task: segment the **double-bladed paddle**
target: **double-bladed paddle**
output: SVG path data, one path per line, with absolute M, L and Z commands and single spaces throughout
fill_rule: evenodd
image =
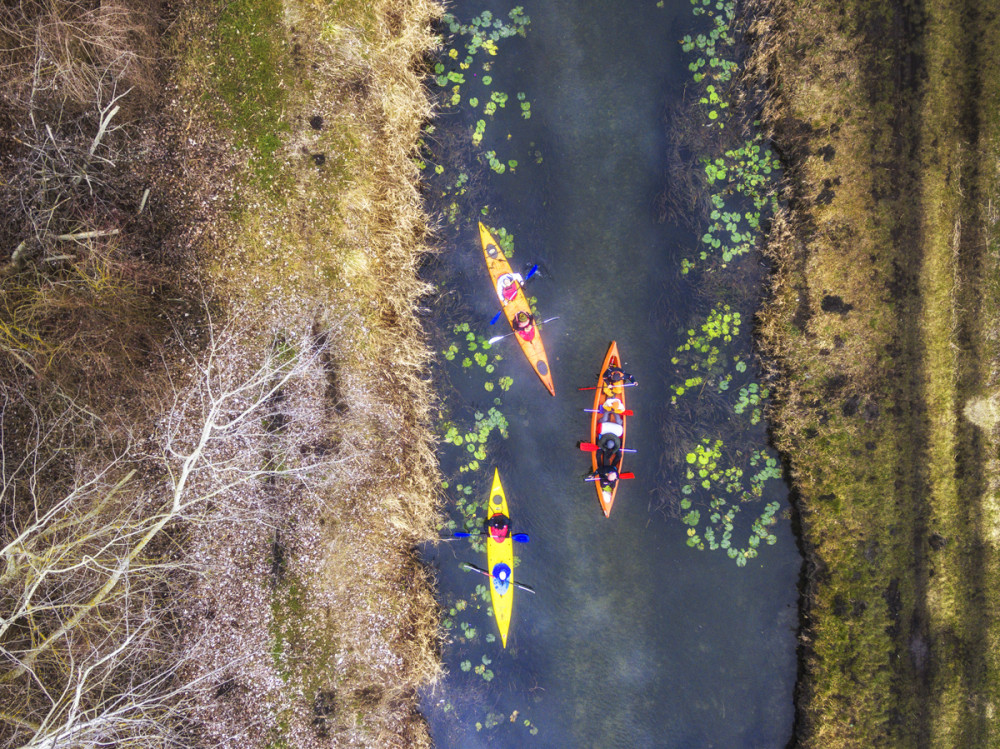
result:
M 502 339 L 514 334 L 515 331 L 501 335 L 496 336 L 488 340 L 487 343 L 492 344 L 497 342 Z M 540 324 L 548 323 L 554 320 L 559 319 L 559 316 L 555 316 L 542 321 Z
M 481 532 L 479 533 L 461 532 L 457 532 L 452 535 L 457 538 L 462 538 L 482 536 L 488 536 L 489 534 Z M 530 539 L 529 535 L 525 533 L 516 533 L 511 535 L 511 537 L 514 541 L 522 543 L 528 543 Z
M 602 449 L 599 445 L 592 443 L 582 442 L 579 444 L 579 448 L 583 451 L 596 452 Z M 620 451 L 625 452 L 638 452 L 638 449 L 628 448 L 619 448 Z
M 632 382 L 623 384 L 617 383 L 605 385 L 596 386 L 592 387 L 582 387 L 578 388 L 578 391 L 582 391 L 602 389 L 605 387 L 627 387 L 638 386 L 638 382 Z

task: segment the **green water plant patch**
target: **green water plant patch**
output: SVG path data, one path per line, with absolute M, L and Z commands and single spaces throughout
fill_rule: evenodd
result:
M 507 92 L 493 89 L 492 69 L 500 49 L 498 43 L 515 36 L 525 37 L 531 21 L 521 5 L 509 10 L 506 20 L 487 9 L 467 23 L 462 23 L 453 13 L 446 13 L 441 21 L 451 34 L 447 51 L 434 66 L 434 81 L 441 88 L 450 91 L 447 101 L 451 106 L 458 107 L 464 101 L 483 116 L 476 121 L 471 134 L 473 145 L 480 145 L 486 132 L 487 124 L 499 111 L 506 108 L 512 96 Z M 531 105 L 524 92 L 516 92 L 519 115 L 525 119 L 530 118 Z M 490 161 L 491 168 L 500 175 L 510 166 L 510 159 Z M 481 59 L 477 70 L 476 59 Z
M 686 454 L 685 483 L 681 489 L 683 496 L 680 503 L 682 524 L 687 525 L 687 546 L 701 550 L 722 550 L 741 567 L 757 556 L 760 544 L 773 545 L 778 539 L 769 529 L 777 522 L 775 516 L 780 507 L 779 502 L 769 502 L 751 524 L 749 530 L 737 527 L 737 517 L 747 503 L 762 496 L 764 482 L 782 477 L 777 459 L 762 451 L 753 451 L 745 467 L 737 464 L 724 457 L 722 440 L 705 437 Z M 734 536 L 743 532 L 747 538 L 744 544 L 737 543 Z
M 679 397 L 711 387 L 720 392 L 727 390 L 734 375 L 729 366 L 742 364 L 741 355 L 734 351 L 735 347 L 730 345 L 739 334 L 742 321 L 740 313 L 732 309 L 727 303 L 712 309 L 704 321 L 696 328 L 686 330 L 687 340 L 678 346 L 671 360 L 682 380 L 671 384 L 671 403 L 676 405 Z

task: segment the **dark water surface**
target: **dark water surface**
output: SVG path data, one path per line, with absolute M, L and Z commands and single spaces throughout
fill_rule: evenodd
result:
M 507 651 L 482 637 L 496 627 L 484 609 L 463 615 L 481 634 L 471 642 L 455 641 L 442 654 L 450 675 L 423 696 L 424 711 L 439 747 L 784 747 L 792 732 L 797 588 L 800 561 L 786 512 L 774 530 L 779 540 L 741 569 L 722 553 L 687 548 L 684 525 L 659 507 L 659 490 L 683 477 L 681 462 L 660 460 L 692 447 L 664 443 L 664 422 L 683 418 L 669 403 L 670 356 L 680 342 L 675 323 L 706 312 L 713 303 L 688 286 L 676 269 L 698 239 L 692 230 L 656 221 L 656 197 L 666 189 L 664 111 L 679 100 L 690 75 L 676 40 L 698 27 L 687 0 L 614 2 L 546 0 L 523 4 L 531 23 L 526 37 L 504 40 L 492 71 L 495 89 L 526 92 L 533 116 L 525 122 L 510 107 L 491 122 L 482 146 L 520 157 L 516 172 L 496 176 L 474 165 L 472 200 L 460 201 L 459 221 L 441 230 L 443 253 L 427 271 L 446 293 L 432 303 L 438 346 L 447 347 L 453 323 L 464 321 L 487 337 L 505 331 L 488 323 L 497 310 L 475 230 L 479 207 L 489 206 L 488 225 L 505 227 L 515 236 L 514 268 L 538 262 L 543 272 L 530 284 L 541 318 L 560 316 L 543 330 L 557 395 L 550 398 L 510 338 L 496 347 L 505 357 L 495 373 L 515 378 L 500 407 L 509 422 L 509 439 L 494 439 L 479 471 L 461 476 L 484 502 L 494 465 L 500 467 L 516 531 L 530 533 L 531 543 L 517 545 L 517 578 L 537 588 L 537 595 L 517 594 Z M 603 517 L 593 486 L 581 480 L 591 463 L 575 444 L 587 436 L 592 393 L 587 391 L 612 338 L 641 385 L 629 391 L 629 446 L 641 449 L 625 463 L 638 477 L 621 485 L 610 519 Z M 468 596 L 485 578 L 458 570 L 460 560 L 485 566 L 485 556 L 461 540 L 425 548 L 425 558 L 437 569 L 444 607 Z M 456 361 L 442 364 L 438 377 L 448 413 L 457 423 L 494 404 L 480 369 L 463 369 Z M 441 117 L 439 149 L 449 148 L 449 133 L 463 133 L 477 117 L 464 111 Z M 449 9 L 464 22 L 488 7 L 503 18 L 512 6 L 459 1 Z M 486 654 L 493 680 L 461 669 L 461 661 L 479 664 Z M 457 468 L 459 449 L 443 444 L 440 455 L 446 472 Z M 787 508 L 785 486 L 772 480 L 764 500 L 778 499 Z M 746 451 L 765 446 L 763 429 L 748 431 Z M 711 425 L 699 424 L 694 434 L 715 438 Z M 543 154 L 540 165 L 523 156 L 532 148 Z M 487 728 L 489 714 L 504 722 Z

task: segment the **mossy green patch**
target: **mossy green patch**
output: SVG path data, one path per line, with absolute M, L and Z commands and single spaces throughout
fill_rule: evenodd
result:
M 237 145 L 247 147 L 251 155 L 250 170 L 264 187 L 276 182 L 280 171 L 275 155 L 282 143 L 282 138 L 290 129 L 282 111 L 293 81 L 288 68 L 289 43 L 283 30 L 283 3 L 279 0 L 231 0 L 222 4 L 221 9 L 205 62 L 209 71 L 211 88 L 202 94 L 203 103 L 220 123 L 232 131 Z

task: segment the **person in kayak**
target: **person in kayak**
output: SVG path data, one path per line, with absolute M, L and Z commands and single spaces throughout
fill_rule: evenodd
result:
M 599 482 L 602 489 L 614 488 L 619 478 L 618 469 L 613 465 L 605 464 L 597 466 L 599 467 L 587 477 L 590 479 L 595 479 Z
M 517 273 L 508 273 L 500 276 L 497 281 L 497 292 L 504 306 L 515 298 L 519 289 L 523 283 L 523 277 Z
M 620 438 L 612 434 L 608 433 L 600 437 L 598 444 L 599 450 L 597 456 L 598 464 L 616 465 L 620 457 L 620 451 L 622 444 Z
M 493 568 L 491 576 L 494 587 L 496 591 L 499 595 L 504 595 L 509 590 L 512 575 L 510 567 L 502 562 L 498 562 Z
M 632 384 L 636 383 L 633 375 L 624 371 L 620 367 L 612 365 L 605 370 L 603 377 L 605 384 L 612 385 L 626 382 Z
M 620 415 L 626 410 L 624 402 L 618 397 L 612 397 L 606 399 L 600 406 L 600 413 L 604 414 L 609 413 Z
M 616 413 L 610 412 L 603 415 L 599 423 L 598 436 L 602 437 L 609 434 L 614 436 L 620 438 L 624 435 L 624 417 Z
M 620 466 L 622 455 L 621 451 L 622 445 L 620 438 L 612 434 L 606 434 L 599 439 L 596 457 L 598 467 L 605 466 L 613 467 L 617 469 Z
M 610 366 L 603 372 L 603 390 L 605 395 L 610 398 L 616 396 L 616 390 L 620 390 L 626 383 L 631 384 L 635 384 L 635 378 L 629 373 L 616 366 Z
M 487 519 L 486 524 L 486 531 L 493 540 L 499 543 L 503 542 L 510 534 L 509 518 L 501 513 L 496 513 Z
M 531 341 L 534 337 L 535 332 L 534 325 L 534 316 L 526 312 L 522 311 L 517 313 L 512 322 L 512 326 L 514 330 L 520 337 L 526 341 Z

